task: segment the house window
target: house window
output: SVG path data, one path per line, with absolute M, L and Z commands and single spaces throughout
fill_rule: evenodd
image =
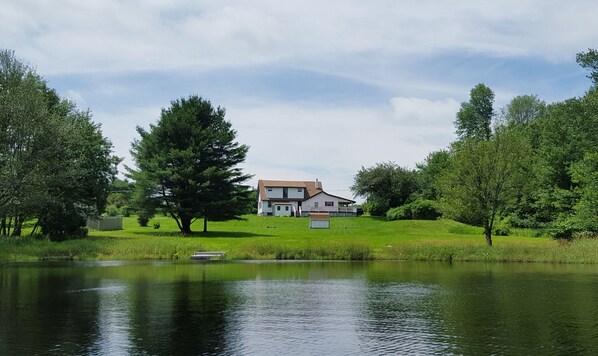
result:
M 271 208 L 272 207 L 272 203 L 273 202 L 269 201 L 267 203 L 268 208 Z
M 334 206 L 334 202 L 332 201 L 326 201 L 325 204 L 325 206 L 329 207 L 333 207 Z
M 302 192 L 302 188 L 297 188 L 297 192 L 300 193 Z
M 288 198 L 288 188 L 284 187 L 286 188 L 283 188 L 283 198 Z
M 289 206 L 285 206 L 285 211 L 289 211 Z
M 277 211 L 280 211 L 280 205 L 277 205 Z
M 314 207 L 317 208 L 319 207 L 319 202 L 314 202 Z
M 269 192 L 272 192 L 272 188 L 267 188 L 268 193 Z

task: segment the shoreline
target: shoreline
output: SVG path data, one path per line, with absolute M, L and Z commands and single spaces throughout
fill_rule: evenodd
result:
M 388 221 L 373 217 L 339 218 L 331 219 L 331 229 L 307 229 L 307 220 L 248 216 L 243 221 L 211 222 L 211 231 L 205 234 L 196 233 L 189 237 L 178 234 L 174 223 L 163 217 L 152 219 L 163 226 L 160 230 L 138 226 L 134 217 L 124 218 L 124 230 L 108 231 L 90 231 L 90 236 L 81 239 L 56 242 L 30 237 L 0 237 L 0 263 L 15 262 L 41 262 L 45 260 L 86 261 L 186 261 L 197 251 L 226 251 L 225 261 L 247 260 L 266 261 L 294 260 L 371 261 L 399 260 L 410 261 L 549 263 L 571 263 L 598 264 L 598 239 L 586 238 L 563 242 L 546 237 L 537 237 L 537 231 L 515 230 L 512 236 L 496 236 L 494 246 L 487 246 L 479 228 L 466 225 L 449 220 L 420 221 L 412 220 Z

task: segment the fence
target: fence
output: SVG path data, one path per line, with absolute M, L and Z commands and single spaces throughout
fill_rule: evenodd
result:
M 102 216 L 97 219 L 91 219 L 91 218 L 87 220 L 87 227 L 91 229 L 103 231 L 112 230 L 122 230 L 122 217 L 118 216 L 113 217 L 111 216 Z

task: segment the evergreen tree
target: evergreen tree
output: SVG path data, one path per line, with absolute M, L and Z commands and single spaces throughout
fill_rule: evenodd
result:
M 203 218 L 204 222 L 203 232 L 207 232 L 207 220 L 225 220 L 237 218 L 246 211 L 250 197 L 250 190 L 243 183 L 251 177 L 242 173 L 238 165 L 244 162 L 249 147 L 236 142 L 236 132 L 232 128 L 231 123 L 225 120 L 225 110 L 219 107 L 215 109 L 210 102 L 197 96 L 172 101 L 170 108 L 162 110 L 160 120 L 147 131 L 138 127 L 137 130 L 141 138 L 133 143 L 132 152 L 138 170 L 131 170 L 130 175 L 135 180 L 137 206 L 150 213 L 158 209 L 164 211 L 175 220 L 181 232 L 185 234 L 191 233 L 191 224 L 195 219 Z

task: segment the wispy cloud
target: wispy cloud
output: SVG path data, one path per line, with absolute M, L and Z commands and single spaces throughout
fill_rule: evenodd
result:
M 17 55 L 37 67 L 39 73 L 52 79 L 49 84 L 84 108 L 88 105 L 115 146 L 115 152 L 131 163 L 128 152 L 137 124 L 145 127 L 159 118 L 160 109 L 181 96 L 199 94 L 228 109 L 227 116 L 239 134 L 239 141 L 252 146 L 245 167 L 258 178 L 318 179 L 348 188 L 357 169 L 383 161 L 393 161 L 411 168 L 432 150 L 444 147 L 454 138 L 453 121 L 460 102 L 468 99 L 469 89 L 481 81 L 495 90 L 499 107 L 518 94 L 536 94 L 554 101 L 583 93 L 589 83 L 574 62 L 575 53 L 598 44 L 598 6 L 593 0 L 558 1 L 522 0 L 437 2 L 432 0 L 414 1 L 305 0 L 277 1 L 114 0 L 64 1 L 23 0 L 4 3 L 0 12 L 0 47 L 14 49 Z
M 0 19 L 0 27 L 6 46 L 19 49 L 28 58 L 40 58 L 38 64 L 46 73 L 65 72 L 114 71 L 192 67 L 204 69 L 232 66 L 282 62 L 297 66 L 327 63 L 336 66 L 352 55 L 366 54 L 398 60 L 403 56 L 432 56 L 444 53 L 464 52 L 496 56 L 529 56 L 561 61 L 596 40 L 598 7 L 593 1 L 505 1 L 495 2 L 463 1 L 442 4 L 436 1 L 400 2 L 387 0 L 374 2 L 350 1 L 230 1 L 208 2 L 182 1 L 96 1 L 64 1 L 59 3 L 43 1 L 27 1 L 4 4 Z

